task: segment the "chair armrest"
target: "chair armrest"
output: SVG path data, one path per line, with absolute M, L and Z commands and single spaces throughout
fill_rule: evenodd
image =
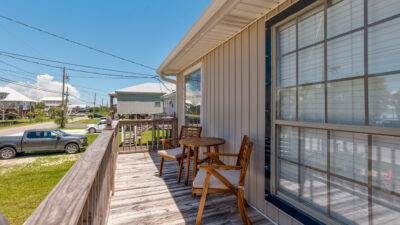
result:
M 168 139 L 161 139 L 159 140 L 163 142 L 163 150 L 166 150 L 167 148 L 167 146 L 172 149 L 178 147 L 180 147 L 179 141 L 176 147 L 175 145 L 174 145 L 170 142 L 172 141 L 179 140 L 179 138 L 170 138 Z
M 207 156 L 226 156 L 237 157 L 238 155 L 239 154 L 224 153 L 207 152 L 206 152 L 202 153 Z
M 167 142 L 175 140 L 179 140 L 179 138 L 170 138 L 166 139 L 160 139 L 160 141 L 165 142 Z
M 240 170 L 243 168 L 240 166 L 235 166 L 219 165 L 198 165 L 199 169 L 203 169 L 207 171 L 208 171 L 211 169 L 230 170 Z

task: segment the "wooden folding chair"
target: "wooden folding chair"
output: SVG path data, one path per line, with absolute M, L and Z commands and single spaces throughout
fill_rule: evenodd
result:
M 178 161 L 179 165 L 179 170 L 178 181 L 179 183 L 183 167 L 183 163 L 185 156 L 185 149 L 181 149 L 180 147 L 179 140 L 186 138 L 195 137 L 200 137 L 202 129 L 202 127 L 186 126 L 182 126 L 181 129 L 180 134 L 178 138 L 162 139 L 161 140 L 163 143 L 163 150 L 159 150 L 156 155 L 161 158 L 160 166 L 159 171 L 159 176 L 162 176 L 162 172 L 164 160 L 165 158 L 171 160 Z M 174 146 L 173 141 L 177 142 Z
M 248 225 L 252 223 L 249 219 L 245 210 L 244 189 L 246 173 L 252 150 L 253 144 L 247 135 L 245 135 L 242 142 L 239 154 L 205 152 L 204 154 L 211 158 L 210 164 L 215 161 L 220 165 L 201 165 L 200 164 L 198 173 L 194 181 L 192 187 L 192 194 L 194 195 L 198 193 L 202 194 L 196 221 L 196 225 L 200 225 L 207 195 L 209 193 L 229 193 L 234 194 L 237 198 L 239 211 L 244 224 Z M 237 157 L 237 161 L 235 166 L 221 165 L 223 163 L 217 158 L 220 156 L 224 156 Z

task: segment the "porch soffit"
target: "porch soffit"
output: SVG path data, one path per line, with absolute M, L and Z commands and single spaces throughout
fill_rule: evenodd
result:
M 280 6 L 284 2 L 289 0 L 214 0 L 197 21 L 182 39 L 160 66 L 156 72 L 161 75 L 175 75 L 180 72 L 192 63 L 235 35 L 244 29 L 250 24 Z M 297 0 L 292 0 L 289 2 L 294 2 Z

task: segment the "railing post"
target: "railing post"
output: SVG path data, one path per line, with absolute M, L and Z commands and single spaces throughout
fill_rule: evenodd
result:
M 178 120 L 177 118 L 173 118 L 172 127 L 173 131 L 172 129 L 173 134 L 172 134 L 174 138 L 177 137 L 178 137 Z

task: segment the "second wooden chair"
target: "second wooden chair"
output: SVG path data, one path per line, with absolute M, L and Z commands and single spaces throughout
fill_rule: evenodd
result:
M 182 126 L 181 128 L 179 137 L 175 138 L 165 139 L 160 139 L 163 143 L 163 149 L 157 152 L 157 156 L 161 158 L 159 173 L 159 176 L 162 176 L 163 165 L 164 163 L 164 159 L 168 159 L 176 161 L 179 163 L 179 173 L 178 182 L 179 182 L 183 166 L 183 163 L 185 155 L 184 152 L 186 151 L 180 147 L 179 140 L 186 138 L 195 137 L 200 137 L 202 129 L 202 127 L 186 126 Z M 175 144 L 172 142 L 176 142 Z

